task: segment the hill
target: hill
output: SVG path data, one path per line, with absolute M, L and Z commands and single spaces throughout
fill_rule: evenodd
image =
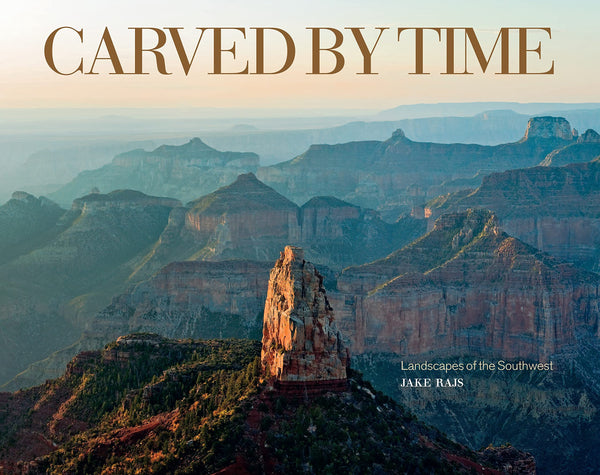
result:
M 255 153 L 225 152 L 218 151 L 208 146 L 197 137 L 180 146 L 163 145 L 150 152 L 139 149 L 117 155 L 110 163 L 98 169 L 82 172 L 72 181 L 49 196 L 60 203 L 69 203 L 74 199 L 87 193 L 95 187 L 101 190 L 134 189 L 149 194 L 160 196 L 172 196 L 183 201 L 189 201 L 210 192 L 233 181 L 240 173 L 253 172 L 258 168 L 259 158 Z

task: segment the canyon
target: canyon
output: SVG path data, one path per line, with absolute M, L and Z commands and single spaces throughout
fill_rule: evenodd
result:
M 584 163 L 575 163 L 560 167 L 541 166 L 492 174 L 484 178 L 480 187 L 474 191 L 451 194 L 432 201 L 425 208 L 430 227 L 436 218 L 444 213 L 477 207 L 491 210 L 497 215 L 501 226 L 507 233 L 545 252 L 589 270 L 597 272 L 600 268 L 600 158 Z
M 318 472 L 336 467 L 344 471 L 359 469 L 364 472 L 396 473 L 400 470 L 469 473 L 537 473 L 533 456 L 505 445 L 475 452 L 446 438 L 439 432 L 422 424 L 408 411 L 378 391 L 349 367 L 349 354 L 336 327 L 319 272 L 305 259 L 301 248 L 287 246 L 271 271 L 263 320 L 262 349 L 252 340 L 170 340 L 150 332 L 123 335 L 100 351 L 84 351 L 71 360 L 64 375 L 42 385 L 12 394 L 0 392 L 0 470 L 12 473 L 53 473 L 137 470 L 167 471 L 184 470 L 196 473 L 290 473 L 298 464 Z
M 124 189 L 105 194 L 95 191 L 75 200 L 68 211 L 49 200 L 18 192 L 0 211 L 0 281 L 0 308 L 5 344 L 0 353 L 9 368 L 0 379 L 10 391 L 62 375 L 65 363 L 81 350 L 94 351 L 123 334 L 152 331 L 171 338 L 259 338 L 265 329 L 263 317 L 268 317 L 265 364 L 290 385 L 319 378 L 309 371 L 315 361 L 328 381 L 344 380 L 348 347 L 354 365 L 372 377 L 376 384 L 428 422 L 444 428 L 455 439 L 470 446 L 511 441 L 535 453 L 542 473 L 554 465 L 567 473 L 569 466 L 600 468 L 584 451 L 600 440 L 593 433 L 600 411 L 596 363 L 599 352 L 599 184 L 598 134 L 589 130 L 579 136 L 563 118 L 532 118 L 522 141 L 495 147 L 411 142 L 400 130 L 388 141 L 314 146 L 298 158 L 275 167 L 258 168 L 252 156 L 225 156 L 199 141 L 155 152 L 133 152 L 117 159 L 101 173 L 114 173 L 116 164 L 144 175 L 147 165 L 174 179 L 157 185 L 157 190 L 176 190 L 184 178 L 181 165 L 197 154 L 236 174 L 221 187 L 192 197 L 196 184 L 185 185 L 191 201 L 158 197 Z M 403 377 L 430 378 L 427 372 L 402 373 L 401 361 L 463 362 L 467 358 L 519 360 L 553 363 L 556 370 L 542 375 L 520 370 L 507 375 L 440 375 L 466 379 L 462 392 L 411 393 L 399 388 Z M 470 180 L 479 187 L 426 200 L 441 190 L 459 188 Z M 552 451 L 547 435 L 565 447 L 565 461 Z M 282 347 L 291 351 L 293 365 L 285 359 Z M 552 419 L 552 429 L 543 429 L 543 420 Z M 395 220 L 401 209 L 414 211 Z M 312 297 L 297 306 L 300 294 Z
M 74 344 L 67 359 L 74 355 L 73 351 L 91 349 L 87 343 L 78 342 L 83 332 L 94 335 L 87 341 L 109 341 L 130 325 L 128 318 L 122 327 L 118 317 L 99 332 L 89 328 L 94 316 L 110 304 L 112 298 L 155 276 L 171 275 L 172 270 L 186 267 L 184 280 L 196 272 L 200 275 L 209 267 L 192 262 L 213 261 L 235 261 L 230 266 L 215 264 L 213 272 L 220 273 L 224 288 L 235 288 L 235 277 L 226 275 L 237 268 L 239 280 L 252 279 L 265 264 L 274 261 L 287 243 L 303 246 L 309 259 L 321 262 L 326 280 L 346 266 L 370 261 L 383 256 L 420 235 L 426 228 L 425 221 L 407 217 L 393 224 L 383 221 L 375 211 L 361 208 L 331 197 L 316 197 L 300 207 L 262 183 L 252 174 L 241 174 L 233 183 L 185 205 L 175 199 L 154 197 L 132 190 L 118 190 L 105 195 L 96 191 L 75 200 L 69 210 L 63 210 L 48 199 L 17 193 L 15 198 L 0 208 L 0 216 L 9 226 L 0 235 L 0 248 L 15 250 L 23 246 L 22 256 L 10 251 L 0 269 L 0 281 L 5 282 L 5 294 L 0 293 L 0 310 L 7 344 L 0 351 L 6 364 L 2 369 L 0 380 L 3 384 L 33 363 Z M 230 324 L 212 324 L 215 314 L 237 315 L 235 327 L 244 336 L 256 335 L 255 319 L 259 312 L 257 304 L 236 306 L 235 299 L 221 306 L 214 303 L 232 296 L 231 291 L 218 298 L 216 286 L 213 295 L 203 306 L 202 296 L 189 300 L 199 305 L 186 322 L 176 303 L 159 300 L 157 315 L 164 311 L 173 321 L 159 330 L 174 336 L 178 333 L 196 337 L 235 335 Z M 44 375 L 40 365 L 36 365 L 35 378 L 24 374 L 22 381 L 38 382 L 60 371 L 60 364 L 53 361 L 51 373 Z M 130 327 L 145 328 L 147 309 L 136 306 L 139 319 Z M 258 263 L 238 267 L 239 260 Z M 181 262 L 163 272 L 165 266 Z M 21 228 L 10 224 L 16 221 L 21 223 Z M 194 286 L 186 293 L 193 296 Z M 61 351 L 62 365 L 67 362 Z M 123 316 L 131 311 L 123 308 Z M 244 269 L 251 273 L 243 277 Z

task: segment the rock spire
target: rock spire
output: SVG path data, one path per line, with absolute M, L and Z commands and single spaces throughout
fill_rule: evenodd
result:
M 323 287 L 323 279 L 313 264 L 304 260 L 303 250 L 297 247 L 287 246 L 271 271 L 264 313 L 262 348 L 261 358 L 264 372 L 268 378 L 274 378 L 281 383 L 341 382 L 345 388 L 349 360 L 349 353 L 343 342 L 341 334 L 335 326 L 333 312 Z

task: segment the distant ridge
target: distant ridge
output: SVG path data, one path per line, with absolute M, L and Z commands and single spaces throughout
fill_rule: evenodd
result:
M 98 169 L 80 173 L 75 179 L 50 196 L 60 202 L 69 202 L 75 198 L 87 193 L 94 187 L 102 191 L 118 189 L 134 189 L 150 195 L 161 196 L 171 196 L 185 202 L 196 198 L 231 182 L 241 173 L 255 172 L 259 165 L 259 158 L 255 153 L 221 152 L 205 144 L 200 138 L 194 138 L 180 146 L 163 145 L 150 152 L 135 150 L 118 155 L 108 164 Z
M 402 105 L 389 109 L 380 112 L 375 115 L 376 120 L 396 120 L 408 118 L 445 116 L 465 116 L 478 114 L 490 110 L 511 110 L 517 113 L 531 115 L 537 115 L 546 114 L 550 112 L 554 113 L 566 110 L 577 110 L 600 109 L 600 103 L 530 103 L 508 102 L 461 102 L 457 103 L 439 103 Z
M 413 141 L 401 130 L 396 130 L 387 141 L 363 141 L 332 145 L 324 144 L 311 146 L 306 152 L 291 160 L 268 167 L 259 168 L 257 177 L 297 203 L 302 203 L 314 196 L 328 194 L 349 202 L 382 211 L 387 219 L 395 217 L 432 197 L 444 192 L 444 184 L 483 175 L 491 172 L 537 165 L 552 151 L 566 146 L 576 141 L 576 134 L 564 118 L 552 117 L 537 117 L 529 120 L 521 141 L 493 146 L 485 146 L 473 144 L 445 144 Z

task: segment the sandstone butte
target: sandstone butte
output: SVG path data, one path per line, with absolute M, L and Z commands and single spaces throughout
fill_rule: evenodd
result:
M 264 316 L 261 359 L 264 375 L 280 390 L 292 393 L 297 392 L 313 394 L 333 390 L 345 390 L 347 386 L 347 369 L 350 361 L 349 352 L 334 321 L 333 310 L 328 301 L 323 284 L 323 279 L 313 264 L 304 260 L 303 250 L 297 247 L 286 246 L 270 273 Z

